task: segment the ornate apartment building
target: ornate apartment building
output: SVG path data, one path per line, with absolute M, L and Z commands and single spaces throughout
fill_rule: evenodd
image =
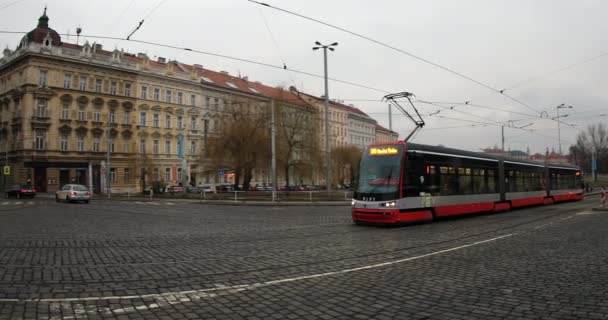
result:
M 231 106 L 243 105 L 253 110 L 268 112 L 273 99 L 288 118 L 276 120 L 285 129 L 291 126 L 297 147 L 287 153 L 287 164 L 295 169 L 288 172 L 291 181 L 303 182 L 303 170 L 321 170 L 321 163 L 305 164 L 315 160 L 306 157 L 306 148 L 324 148 L 323 99 L 299 92 L 294 88 L 284 90 L 270 87 L 247 79 L 205 69 L 200 65 L 189 65 L 160 58 L 152 60 L 144 54 L 131 54 L 115 49 L 109 52 L 96 43 L 79 45 L 63 42 L 59 34 L 50 27 L 46 9 L 35 29 L 25 35 L 15 50 L 5 49 L 0 60 L 0 147 L 4 166 L 10 166 L 10 175 L 3 175 L 3 185 L 31 180 L 34 186 L 41 191 L 53 192 L 66 183 L 73 182 L 88 185 L 96 192 L 137 192 L 154 181 L 169 185 L 185 182 L 193 185 L 227 183 L 226 176 L 219 176 L 204 155 L 207 139 L 218 134 Z M 333 147 L 349 145 L 350 107 L 332 101 L 330 116 L 332 132 L 331 141 Z M 253 183 L 269 182 L 269 168 L 255 169 Z M 370 118 L 359 110 L 357 117 Z
M 138 191 L 146 181 L 162 181 L 173 185 L 185 180 L 193 185 L 199 181 L 220 183 L 223 178 L 210 174 L 213 168 L 204 168 L 200 159 L 206 136 L 214 134 L 222 119 L 224 106 L 238 97 L 239 101 L 267 106 L 270 99 L 249 85 L 247 81 L 227 74 L 203 69 L 200 65 L 186 65 L 173 61 L 152 61 L 145 55 L 134 56 L 117 50 L 107 52 L 99 45 L 86 43 L 81 46 L 62 42 L 58 33 L 49 27 L 46 12 L 40 18 L 37 27 L 26 35 L 14 51 L 5 49 L 0 60 L 0 148 L 4 153 L 4 164 L 11 167 L 11 174 L 4 177 L 4 184 L 30 180 L 39 190 L 52 192 L 67 182 L 76 182 L 90 186 L 96 191 L 106 191 L 106 180 L 109 176 L 112 192 Z M 110 149 L 110 166 L 105 162 Z

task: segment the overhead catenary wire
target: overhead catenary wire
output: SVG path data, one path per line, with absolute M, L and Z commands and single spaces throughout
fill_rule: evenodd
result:
M 262 62 L 215 53 L 199 50 L 171 45 L 148 41 L 132 39 L 127 40 L 123 38 L 117 37 L 93 35 L 83 35 L 83 37 L 113 40 L 124 40 L 132 42 L 167 48 L 178 50 L 188 51 L 206 55 L 235 60 L 262 66 L 282 70 L 286 69 L 284 67 Z M 327 79 L 335 82 L 349 85 L 383 93 L 391 93 L 388 91 L 348 81 L 332 78 Z M 287 68 L 287 69 L 297 73 L 319 78 L 323 78 L 324 76 L 315 74 L 310 72 Z M 20 31 L 0 31 L 0 33 L 13 34 L 24 34 L 28 32 Z M 489 119 L 472 114 L 467 113 L 459 110 L 454 110 L 466 115 L 487 120 Z M 503 125 L 505 124 L 494 120 L 490 120 L 495 122 L 498 125 Z M 445 109 L 452 109 L 444 106 L 436 105 L 439 107 Z M 509 120 L 512 121 L 520 121 L 518 120 Z
M 288 69 L 287 71 L 287 66 L 286 62 L 283 57 L 281 50 L 275 37 L 270 27 L 262 7 L 259 8 L 260 16 L 261 16 L 267 31 L 274 45 L 275 49 L 276 50 L 285 70 L 286 70 L 291 81 L 294 86 L 296 86 L 295 80 L 294 79 L 290 71 Z
M 387 48 L 401 53 L 428 64 L 477 84 L 487 89 L 504 96 L 520 105 L 525 107 L 538 113 L 540 113 L 540 111 L 518 99 L 504 93 L 505 89 L 498 89 L 457 71 L 439 64 L 435 62 L 399 48 L 395 46 L 385 43 L 370 37 L 332 24 L 321 20 L 310 17 L 288 10 L 257 1 L 253 0 L 247 0 L 247 1 L 264 6 L 311 21 L 321 24 L 326 26 L 349 34 Z
M 4 5 L 0 7 L 0 10 L 2 10 L 19 3 L 24 1 L 26 0 L 16 0 L 18 1 L 14 1 L 10 3 Z

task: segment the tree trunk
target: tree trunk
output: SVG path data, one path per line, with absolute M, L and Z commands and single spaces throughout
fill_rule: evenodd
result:
M 286 164 L 284 168 L 285 179 L 286 185 L 286 189 L 288 189 L 290 183 L 289 176 L 289 164 Z

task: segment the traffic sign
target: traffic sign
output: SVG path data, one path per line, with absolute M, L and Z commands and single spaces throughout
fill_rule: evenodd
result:
M 217 171 L 217 175 L 219 176 L 223 176 L 225 173 L 223 168 L 220 168 L 215 171 Z
M 10 175 L 11 173 L 11 167 L 7 165 L 6 164 L 3 168 L 3 174 L 6 175 Z
M 106 173 L 106 169 L 107 168 L 103 167 L 101 169 L 101 174 L 105 174 Z

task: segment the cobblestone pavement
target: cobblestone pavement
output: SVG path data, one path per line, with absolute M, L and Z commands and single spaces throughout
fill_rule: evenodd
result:
M 124 201 L 93 201 L 90 205 L 55 203 L 51 199 L 26 206 L 7 206 L 0 209 L 0 319 L 403 319 L 608 319 L 608 213 L 590 211 L 597 199 L 490 214 L 478 215 L 398 228 L 365 227 L 352 224 L 348 207 L 260 207 L 203 205 L 194 203 L 146 204 Z

